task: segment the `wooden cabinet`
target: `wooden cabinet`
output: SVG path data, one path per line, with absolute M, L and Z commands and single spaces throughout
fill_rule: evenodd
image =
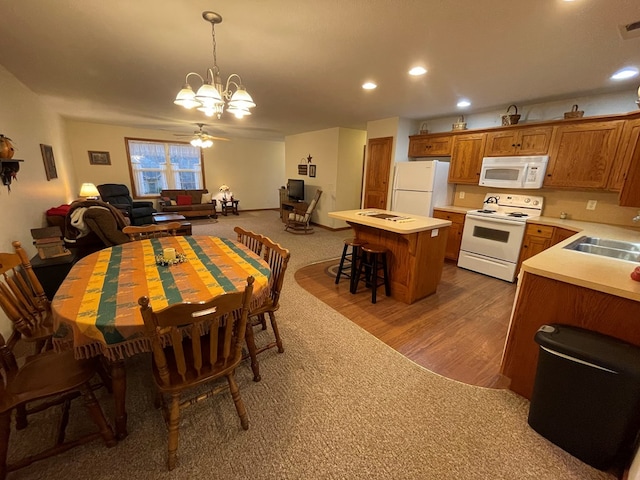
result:
M 520 272 L 522 262 L 528 259 L 554 245 L 574 235 L 577 231 L 560 227 L 555 227 L 547 225 L 537 224 L 527 224 L 516 272 Z
M 450 260 L 457 261 L 459 256 L 460 249 L 465 218 L 466 214 L 462 213 L 452 212 L 446 210 L 434 209 L 433 212 L 433 218 L 448 220 L 452 222 L 447 240 L 445 251 L 445 258 Z
M 612 174 L 612 182 L 610 182 L 610 186 L 614 187 L 618 186 L 620 190 L 620 197 L 619 204 L 623 206 L 640 207 L 640 119 L 627 122 L 621 143 L 619 153 L 623 155 L 620 163 L 621 171 L 615 171 L 615 178 Z
M 620 139 L 624 121 L 612 121 L 587 122 L 557 126 L 554 138 L 550 151 L 550 158 L 544 187 L 584 188 L 592 188 L 605 189 L 607 184 Z
M 452 136 L 450 135 L 417 135 L 409 137 L 409 157 L 445 156 L 451 156 Z
M 455 136 L 453 143 L 448 182 L 462 184 L 478 184 L 486 140 L 486 133 L 476 133 L 474 134 L 465 134 Z
M 553 131 L 553 126 L 545 127 L 534 127 L 492 132 L 488 133 L 484 155 L 489 156 L 532 155 L 545 155 L 548 153 Z

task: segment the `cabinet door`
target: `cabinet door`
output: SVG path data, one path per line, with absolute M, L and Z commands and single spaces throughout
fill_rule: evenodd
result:
M 528 128 L 520 130 L 520 135 L 517 144 L 517 154 L 522 155 L 545 155 L 548 153 L 553 131 L 553 127 L 536 127 L 534 128 Z
M 551 147 L 550 159 L 544 186 L 549 187 L 594 188 L 605 189 L 616 153 L 624 121 L 612 121 L 608 122 L 592 122 L 557 126 L 554 141 Z
M 553 127 L 534 127 L 532 128 L 521 128 L 510 130 L 491 132 L 487 134 L 487 142 L 485 150 L 485 156 L 533 155 L 547 155 L 553 131 Z
M 472 184 L 478 184 L 486 140 L 486 133 L 459 135 L 454 138 L 448 181 L 449 183 Z
M 610 190 L 618 191 L 622 190 L 627 176 L 631 168 L 634 155 L 638 155 L 638 150 L 640 147 L 640 119 L 635 120 L 626 121 L 622 134 L 620 144 L 610 177 L 608 185 Z
M 559 227 L 555 227 L 553 233 L 551 244 L 554 245 L 574 235 L 579 232 L 572 230 Z
M 640 207 L 640 136 L 636 136 L 633 141 L 628 144 L 626 156 L 628 156 L 626 171 L 624 175 L 624 180 L 620 194 L 620 199 L 619 204 L 623 206 Z
M 410 137 L 409 148 L 409 157 L 442 156 L 449 156 L 451 153 L 451 144 L 452 139 L 450 135 L 441 135 L 439 136 L 416 136 Z
M 433 212 L 433 217 L 452 221 L 452 224 L 450 228 L 445 249 L 445 258 L 456 261 L 458 260 L 460 249 L 465 218 L 464 214 L 435 209 Z

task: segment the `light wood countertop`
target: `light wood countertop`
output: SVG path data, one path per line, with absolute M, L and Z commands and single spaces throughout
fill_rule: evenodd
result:
M 541 217 L 527 221 L 528 223 L 536 223 L 576 230 L 577 234 L 526 260 L 522 265 L 522 271 L 618 296 L 634 300 L 640 302 L 640 283 L 631 279 L 630 274 L 639 263 L 565 249 L 562 248 L 581 236 L 587 236 L 640 243 L 640 232 L 636 230 L 603 224 L 584 222 L 547 217 Z
M 451 226 L 451 221 L 403 213 L 377 209 L 361 209 L 357 210 L 353 210 L 329 212 L 327 216 L 349 222 L 376 228 L 400 234 L 409 234 Z M 406 218 L 395 221 L 389 220 L 366 215 L 366 213 L 383 214 L 387 214 Z
M 475 208 L 467 207 L 462 207 L 450 205 L 446 205 L 448 206 L 437 206 L 433 207 L 435 211 L 436 209 L 454 213 L 460 213 L 465 214 L 469 211 L 474 209 Z

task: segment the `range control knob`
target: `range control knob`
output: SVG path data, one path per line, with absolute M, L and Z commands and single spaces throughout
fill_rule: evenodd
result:
M 534 200 L 533 205 L 535 206 L 539 205 L 539 201 L 538 200 Z
M 527 197 L 524 199 L 524 203 L 530 203 L 531 201 L 531 199 Z

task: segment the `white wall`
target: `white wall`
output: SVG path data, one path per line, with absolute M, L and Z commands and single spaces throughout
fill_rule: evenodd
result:
M 341 128 L 332 128 L 323 130 L 288 136 L 285 139 L 285 177 L 281 185 L 286 185 L 286 178 L 301 179 L 305 181 L 305 200 L 309 201 L 315 193 L 316 189 L 321 188 L 323 193 L 312 217 L 314 223 L 332 228 L 344 227 L 343 222 L 339 222 L 329 217 L 328 212 L 340 209 L 354 209 L 359 207 L 360 199 L 360 188 L 362 180 L 362 154 L 366 136 L 366 131 Z M 316 165 L 316 178 L 298 174 L 298 164 L 307 163 L 306 156 L 312 155 L 311 164 Z
M 279 198 L 277 190 L 280 186 L 284 175 L 284 141 L 251 140 L 234 138 L 227 142 L 217 140 L 212 147 L 204 150 L 205 187 L 216 195 L 221 184 L 230 186 L 235 198 L 240 200 L 239 210 L 279 208 Z M 77 179 L 73 192 L 79 191 L 80 184 L 87 182 L 96 184 L 109 183 L 124 183 L 131 189 L 131 184 L 124 137 L 166 141 L 176 141 L 177 137 L 170 132 L 142 129 L 67 120 L 66 125 Z M 89 164 L 88 151 L 109 151 L 111 160 L 111 166 Z
M 33 93 L 0 65 L 0 133 L 12 139 L 16 150 L 14 159 L 22 159 L 16 181 L 11 184 L 11 192 L 4 186 L 0 185 L 0 252 L 13 252 L 12 241 L 19 240 L 31 258 L 36 253 L 29 230 L 45 226 L 45 212 L 50 208 L 64 204 L 71 200 L 75 194 L 71 186 L 76 184 L 75 176 L 68 146 L 65 139 L 62 119 L 52 111 Z M 39 144 L 51 145 L 53 149 L 58 178 L 47 181 Z M 6 316 L 0 310 L 0 332 L 7 338 L 11 331 L 11 326 Z

